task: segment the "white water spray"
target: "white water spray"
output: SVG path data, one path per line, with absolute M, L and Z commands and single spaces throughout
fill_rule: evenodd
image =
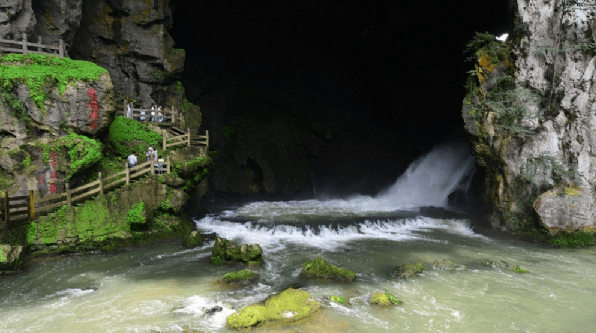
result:
M 424 156 L 413 162 L 393 186 L 375 198 L 381 205 L 398 208 L 427 206 L 446 207 L 449 194 L 455 191 L 465 180 L 469 180 L 474 168 L 474 158 L 470 153 L 468 144 L 462 141 L 453 141 L 436 147 Z

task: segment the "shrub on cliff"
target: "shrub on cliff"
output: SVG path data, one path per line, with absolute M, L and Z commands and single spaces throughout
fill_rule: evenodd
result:
M 161 147 L 162 140 L 162 136 L 150 129 L 145 125 L 131 119 L 120 116 L 118 116 L 110 126 L 109 131 L 108 141 L 111 149 L 114 154 L 121 157 L 125 157 L 131 154 L 132 151 L 136 151 L 137 154 L 146 151 L 149 146 L 152 146 L 157 148 Z M 141 158 L 139 162 L 143 162 Z

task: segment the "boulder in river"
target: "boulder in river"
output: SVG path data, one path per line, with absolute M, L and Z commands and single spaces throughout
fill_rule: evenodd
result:
M 514 266 L 504 261 L 488 261 L 487 264 L 488 265 L 495 268 L 499 268 L 504 269 L 518 273 L 529 273 L 529 271 L 527 270 L 521 269 L 519 265 Z
M 227 327 L 234 329 L 245 329 L 264 324 L 285 324 L 305 320 L 320 309 L 320 304 L 307 292 L 303 290 L 292 289 L 290 288 L 276 295 L 269 296 L 263 304 L 252 304 L 233 314 L 227 317 Z
M 233 273 L 229 273 L 225 274 L 221 282 L 229 285 L 236 286 L 236 285 L 241 286 L 246 286 L 258 282 L 260 275 L 250 270 L 243 270 Z
M 374 294 L 373 294 L 371 298 L 371 304 L 378 306 L 385 307 L 387 307 L 395 304 L 399 304 L 403 303 L 403 302 L 399 300 L 392 294 L 388 292 L 378 292 Z
M 411 263 L 405 263 L 398 267 L 397 270 L 397 274 L 398 278 L 414 278 L 414 277 L 422 272 L 424 268 L 422 264 L 418 262 L 418 263 L 415 264 Z
M 216 236 L 214 247 L 212 252 L 211 263 L 216 265 L 225 264 L 236 264 L 236 263 L 252 265 L 258 265 L 262 263 L 262 250 L 259 244 L 243 244 L 239 246 L 226 239 Z
M 307 261 L 302 267 L 300 274 L 305 277 L 308 278 L 329 279 L 346 282 L 353 282 L 355 279 L 355 272 L 338 267 L 331 264 L 327 262 L 321 257 L 317 257 L 316 259 L 311 261 Z
M 465 270 L 467 269 L 465 265 L 456 264 L 450 261 L 446 260 L 438 260 L 438 259 L 433 262 L 432 266 L 434 270 L 446 270 L 450 271 L 459 270 Z

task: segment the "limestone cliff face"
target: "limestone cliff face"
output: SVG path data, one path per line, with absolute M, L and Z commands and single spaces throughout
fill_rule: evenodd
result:
M 149 106 L 154 103 L 170 106 L 182 107 L 181 103 L 170 93 L 176 89 L 174 80 L 183 70 L 185 55 L 183 50 L 173 49 L 174 42 L 167 32 L 172 24 L 172 17 L 169 8 L 169 0 L 125 1 L 40 0 L 12 0 L 3 2 L 0 6 L 0 38 L 21 40 L 24 32 L 31 43 L 41 36 L 44 43 L 57 45 L 59 39 L 63 39 L 67 52 L 72 58 L 92 61 L 109 71 L 116 93 L 116 97 L 118 101 L 127 96 L 142 103 L 142 106 Z
M 515 13 L 515 34 L 507 46 L 508 56 L 490 56 L 489 46 L 478 51 L 477 86 L 472 83 L 465 100 L 462 114 L 466 123 L 466 128 L 471 135 L 477 162 L 487 170 L 485 184 L 493 211 L 489 218 L 493 227 L 524 228 L 536 223 L 553 231 L 561 229 L 571 230 L 580 229 L 589 230 L 596 227 L 596 204 L 594 191 L 596 187 L 596 78 L 594 70 L 596 63 L 596 5 L 592 2 L 579 0 L 571 1 L 513 0 L 511 4 Z M 511 82 L 505 81 L 508 73 L 514 78 Z

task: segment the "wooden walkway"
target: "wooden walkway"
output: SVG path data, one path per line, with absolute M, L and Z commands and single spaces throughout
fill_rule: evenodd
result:
M 104 195 L 105 193 L 115 189 L 121 185 L 128 185 L 134 180 L 146 174 L 155 174 L 158 172 L 165 174 L 171 174 L 171 163 L 168 156 L 167 161 L 163 162 L 148 161 L 129 169 L 128 163 L 124 162 L 124 171 L 115 174 L 108 177 L 103 178 L 100 171 L 98 180 L 71 190 L 67 184 L 65 184 L 65 193 L 47 195 L 43 198 L 37 198 L 39 192 L 30 190 L 28 196 L 17 196 L 9 197 L 7 192 L 4 192 L 4 197 L 0 198 L 0 206 L 3 208 L 0 210 L 1 222 L 11 225 L 28 221 L 33 220 L 38 216 L 42 216 L 47 214 L 54 209 L 66 205 L 70 208 L 73 203 L 84 202 L 93 196 L 99 194 Z
M 58 46 L 53 46 L 42 44 L 42 39 L 39 35 L 37 43 L 32 43 L 27 41 L 27 34 L 23 34 L 22 41 L 18 41 L 3 39 L 0 38 L 0 52 L 20 53 L 25 55 L 31 53 L 44 54 L 57 55 L 61 58 L 64 58 L 65 54 L 65 49 L 64 44 L 62 39 L 59 40 Z M 21 46 L 19 48 L 7 47 L 4 44 Z M 29 48 L 31 47 L 36 48 L 36 50 Z

